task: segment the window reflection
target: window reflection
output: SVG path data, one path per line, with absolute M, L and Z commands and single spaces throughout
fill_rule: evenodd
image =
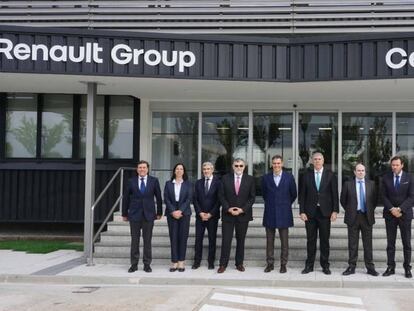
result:
M 6 115 L 6 144 L 5 149 L 6 157 L 25 158 L 31 158 L 36 157 L 37 127 L 37 95 L 34 94 L 14 93 L 7 94 Z
M 42 115 L 42 138 L 41 151 L 42 157 L 49 158 L 68 158 L 72 157 L 72 138 L 73 134 L 72 130 L 73 116 L 73 95 L 65 95 L 49 94 L 44 96 Z
M 414 174 L 414 113 L 397 113 L 396 116 L 397 131 L 396 132 L 397 137 L 396 144 L 397 154 L 403 157 L 405 162 L 404 166 L 404 170 Z
M 301 113 L 299 116 L 299 152 L 300 160 L 298 164 L 299 174 L 303 173 L 305 169 L 311 167 L 311 157 L 313 153 L 317 151 L 322 153 L 324 156 L 324 166 L 337 173 L 338 148 L 337 143 L 338 138 L 337 133 L 337 114 L 311 113 Z
M 253 122 L 253 175 L 256 180 L 256 195 L 261 196 L 260 178 L 271 170 L 271 158 L 277 154 L 281 155 L 284 159 L 284 169 L 291 172 L 293 167 L 292 130 L 293 123 L 292 113 L 278 114 L 265 114 L 259 113 L 254 115 Z
M 369 178 L 379 183 L 378 179 L 385 171 L 389 169 L 389 162 L 392 152 L 392 118 L 391 113 L 343 113 L 343 140 L 342 144 L 343 158 L 343 178 L 346 179 L 354 177 L 353 170 L 357 162 L 362 162 L 366 167 Z
M 134 106 L 133 98 L 128 96 L 110 96 L 109 120 L 108 131 L 109 129 L 108 138 L 108 158 L 112 159 L 119 158 L 127 159 L 133 157 L 133 128 Z
M 96 133 L 95 137 L 96 141 L 96 147 L 95 151 L 96 155 L 96 158 L 103 158 L 104 131 L 104 96 L 96 96 Z M 80 157 L 85 159 L 86 151 L 86 115 L 87 101 L 86 103 L 87 97 L 82 95 L 82 99 L 80 111 Z
M 170 179 L 173 167 L 176 163 L 181 162 L 186 166 L 188 176 L 192 180 L 196 180 L 197 176 L 198 142 L 198 113 L 184 113 L 164 112 L 166 113 L 153 112 L 152 143 L 152 173 L 159 178 L 161 183 L 163 184 Z
M 247 162 L 248 142 L 248 113 L 203 113 L 202 128 L 202 162 L 209 161 L 214 164 L 216 173 L 222 175 L 231 172 L 232 159 L 237 158 L 242 158 Z M 245 170 L 247 173 L 247 166 Z

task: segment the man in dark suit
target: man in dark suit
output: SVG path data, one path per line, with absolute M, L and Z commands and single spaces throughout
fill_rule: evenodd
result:
M 372 233 L 373 225 L 375 222 L 375 216 L 374 214 L 377 202 L 377 195 L 374 182 L 365 177 L 366 173 L 364 165 L 360 163 L 355 166 L 354 172 L 355 178 L 344 183 L 341 193 L 340 201 L 345 211 L 344 221 L 347 225 L 348 231 L 348 246 L 349 254 L 348 267 L 343 273 L 343 275 L 350 275 L 355 273 L 355 271 L 358 255 L 359 233 L 361 232 L 364 251 L 364 259 L 367 273 L 373 276 L 378 276 L 378 272 L 375 270 L 375 266 L 373 262 Z
M 125 190 L 123 197 L 122 216 L 124 221 L 129 221 L 130 225 L 131 243 L 130 259 L 131 263 L 128 273 L 136 272 L 139 259 L 139 246 L 141 231 L 142 229 L 143 243 L 143 260 L 145 272 L 152 272 L 151 266 L 152 256 L 152 246 L 151 248 L 152 233 L 155 219 L 160 219 L 162 215 L 162 199 L 160 187 L 158 179 L 148 175 L 149 169 L 149 163 L 145 161 L 140 161 L 137 165 L 137 172 L 138 176 L 129 179 L 128 184 Z M 155 206 L 154 197 L 156 201 L 156 208 Z
M 320 248 L 320 263 L 324 274 L 331 274 L 329 267 L 329 242 L 331 222 L 336 220 L 339 209 L 338 186 L 336 177 L 333 172 L 324 167 L 324 156 L 319 152 L 315 152 L 312 156 L 313 169 L 306 171 L 302 177 L 299 192 L 300 217 L 305 223 L 307 238 L 307 256 L 305 268 L 301 271 L 303 275 L 313 271 L 316 252 L 317 237 L 319 230 Z
M 272 165 L 273 171 L 263 176 L 261 184 L 265 208 L 264 207 L 263 225 L 266 229 L 266 257 L 267 265 L 264 271 L 266 274 L 274 269 L 274 249 L 275 229 L 278 229 L 281 244 L 280 273 L 287 273 L 286 267 L 288 259 L 288 228 L 294 225 L 293 220 L 292 205 L 297 196 L 297 190 L 295 181 L 293 175 L 283 170 L 283 158 L 279 155 L 272 156 Z
M 404 164 L 402 157 L 396 156 L 391 159 L 391 166 L 392 172 L 385 174 L 382 180 L 382 191 L 384 208 L 383 209 L 383 216 L 385 220 L 387 236 L 387 268 L 382 276 L 389 276 L 395 273 L 395 246 L 397 231 L 397 227 L 399 227 L 403 246 L 405 277 L 412 278 L 411 267 L 411 226 L 413 215 L 412 208 L 414 204 L 414 181 L 411 175 L 403 171 Z
M 199 269 L 202 258 L 203 242 L 204 234 L 207 227 L 209 246 L 208 259 L 208 269 L 214 269 L 215 256 L 216 252 L 216 239 L 220 208 L 219 194 L 219 190 L 221 186 L 221 182 L 218 177 L 213 175 L 214 167 L 211 162 L 206 162 L 202 164 L 203 177 L 195 183 L 195 190 L 193 196 L 193 201 L 196 217 L 196 227 L 195 250 L 194 261 L 192 269 Z
M 252 215 L 252 207 L 255 201 L 255 183 L 253 177 L 243 173 L 245 167 L 245 163 L 243 159 L 238 158 L 233 161 L 233 173 L 228 174 L 223 177 L 222 186 L 219 193 L 220 201 L 222 205 L 222 242 L 220 262 L 218 273 L 224 273 L 228 264 L 231 248 L 231 244 L 234 230 L 236 233 L 236 239 L 237 243 L 236 250 L 235 262 L 237 270 L 242 272 L 246 270 L 243 265 L 244 257 L 244 245 L 249 221 L 253 220 Z

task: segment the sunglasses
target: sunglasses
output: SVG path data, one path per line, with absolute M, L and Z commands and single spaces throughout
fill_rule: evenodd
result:
M 234 167 L 238 168 L 242 168 L 245 166 L 243 165 L 234 165 Z

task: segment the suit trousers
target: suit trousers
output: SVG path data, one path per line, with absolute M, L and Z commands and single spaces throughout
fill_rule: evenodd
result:
M 236 242 L 237 242 L 236 246 L 235 265 L 237 266 L 243 264 L 244 259 L 245 239 L 248 227 L 249 222 L 222 222 L 222 243 L 220 261 L 220 266 L 227 267 L 229 260 L 231 249 L 231 245 L 233 237 L 234 230 L 236 234 Z
M 387 266 L 395 268 L 396 265 L 395 260 L 395 247 L 397 231 L 397 227 L 399 227 L 403 246 L 404 262 L 403 264 L 404 268 L 411 269 L 411 227 L 412 219 L 404 219 L 404 217 L 397 218 L 393 217 L 392 219 L 385 219 L 387 236 Z
M 307 252 L 306 267 L 313 267 L 316 255 L 317 241 L 318 233 L 319 231 L 320 253 L 320 264 L 322 268 L 329 268 L 329 255 L 330 247 L 329 243 L 331 222 L 330 221 L 330 217 L 324 217 L 318 209 L 313 217 L 308 216 L 309 220 L 305 223 L 307 238 Z
M 274 248 L 275 232 L 276 228 L 266 228 L 266 260 L 268 265 L 274 265 Z M 289 229 L 287 228 L 278 228 L 279 236 L 281 244 L 281 248 L 280 263 L 282 265 L 286 265 L 288 260 L 288 235 Z
M 216 252 L 216 242 L 218 223 L 218 218 L 209 219 L 208 221 L 203 221 L 197 217 L 196 220 L 196 226 L 195 230 L 196 234 L 195 243 L 195 248 L 194 263 L 200 264 L 202 259 L 203 245 L 203 241 L 206 228 L 208 232 L 209 249 L 208 247 L 208 265 L 214 265 Z
M 356 216 L 355 223 L 352 225 L 348 225 L 348 244 L 349 258 L 348 263 L 350 267 L 356 267 L 358 257 L 359 239 L 359 235 L 361 231 L 361 233 L 364 252 L 364 259 L 365 265 L 368 270 L 376 268 L 373 262 L 372 234 L 373 226 L 368 224 L 368 223 L 366 214 L 362 214 L 358 213 Z
M 175 263 L 179 261 L 184 261 L 186 256 L 187 243 L 189 232 L 190 220 L 190 216 L 183 215 L 180 219 L 176 219 L 171 216 L 167 216 L 171 249 L 171 262 Z
M 143 243 L 143 261 L 144 265 L 150 265 L 152 260 L 152 244 L 151 246 L 153 228 L 154 224 L 154 221 L 148 221 L 143 219 L 139 221 L 135 221 L 131 220 L 129 221 L 130 225 L 131 243 L 130 256 L 131 265 L 137 265 L 139 261 L 140 253 L 140 249 L 139 245 L 140 241 L 141 231 L 142 229 Z

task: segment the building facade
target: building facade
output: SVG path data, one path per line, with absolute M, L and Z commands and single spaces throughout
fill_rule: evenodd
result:
M 324 153 L 326 165 L 343 181 L 350 177 L 355 162 L 364 161 L 370 175 L 378 184 L 392 155 L 399 154 L 407 159 L 407 171 L 414 172 L 414 115 L 412 85 L 414 74 L 414 41 L 412 14 L 414 5 L 400 1 L 384 1 L 380 4 L 367 1 L 331 1 L 327 4 L 317 1 L 259 1 L 255 4 L 242 1 L 119 1 L 115 10 L 111 1 L 32 1 L 30 6 L 13 1 L 0 1 L 0 194 L 0 220 L 10 222 L 83 222 L 84 207 L 87 101 L 87 83 L 97 84 L 96 115 L 96 192 L 100 192 L 117 168 L 134 165 L 140 159 L 150 159 L 152 173 L 160 178 L 162 184 L 170 177 L 172 167 L 178 162 L 184 162 L 192 180 L 200 177 L 200 165 L 205 161 L 213 162 L 219 175 L 230 171 L 232 158 L 241 157 L 247 160 L 249 173 L 257 178 L 257 192 L 260 197 L 259 177 L 269 169 L 271 157 L 277 153 L 283 155 L 286 167 L 298 178 L 309 165 L 311 152 L 318 150 Z M 102 220 L 117 195 L 114 188 L 97 214 L 96 221 Z

